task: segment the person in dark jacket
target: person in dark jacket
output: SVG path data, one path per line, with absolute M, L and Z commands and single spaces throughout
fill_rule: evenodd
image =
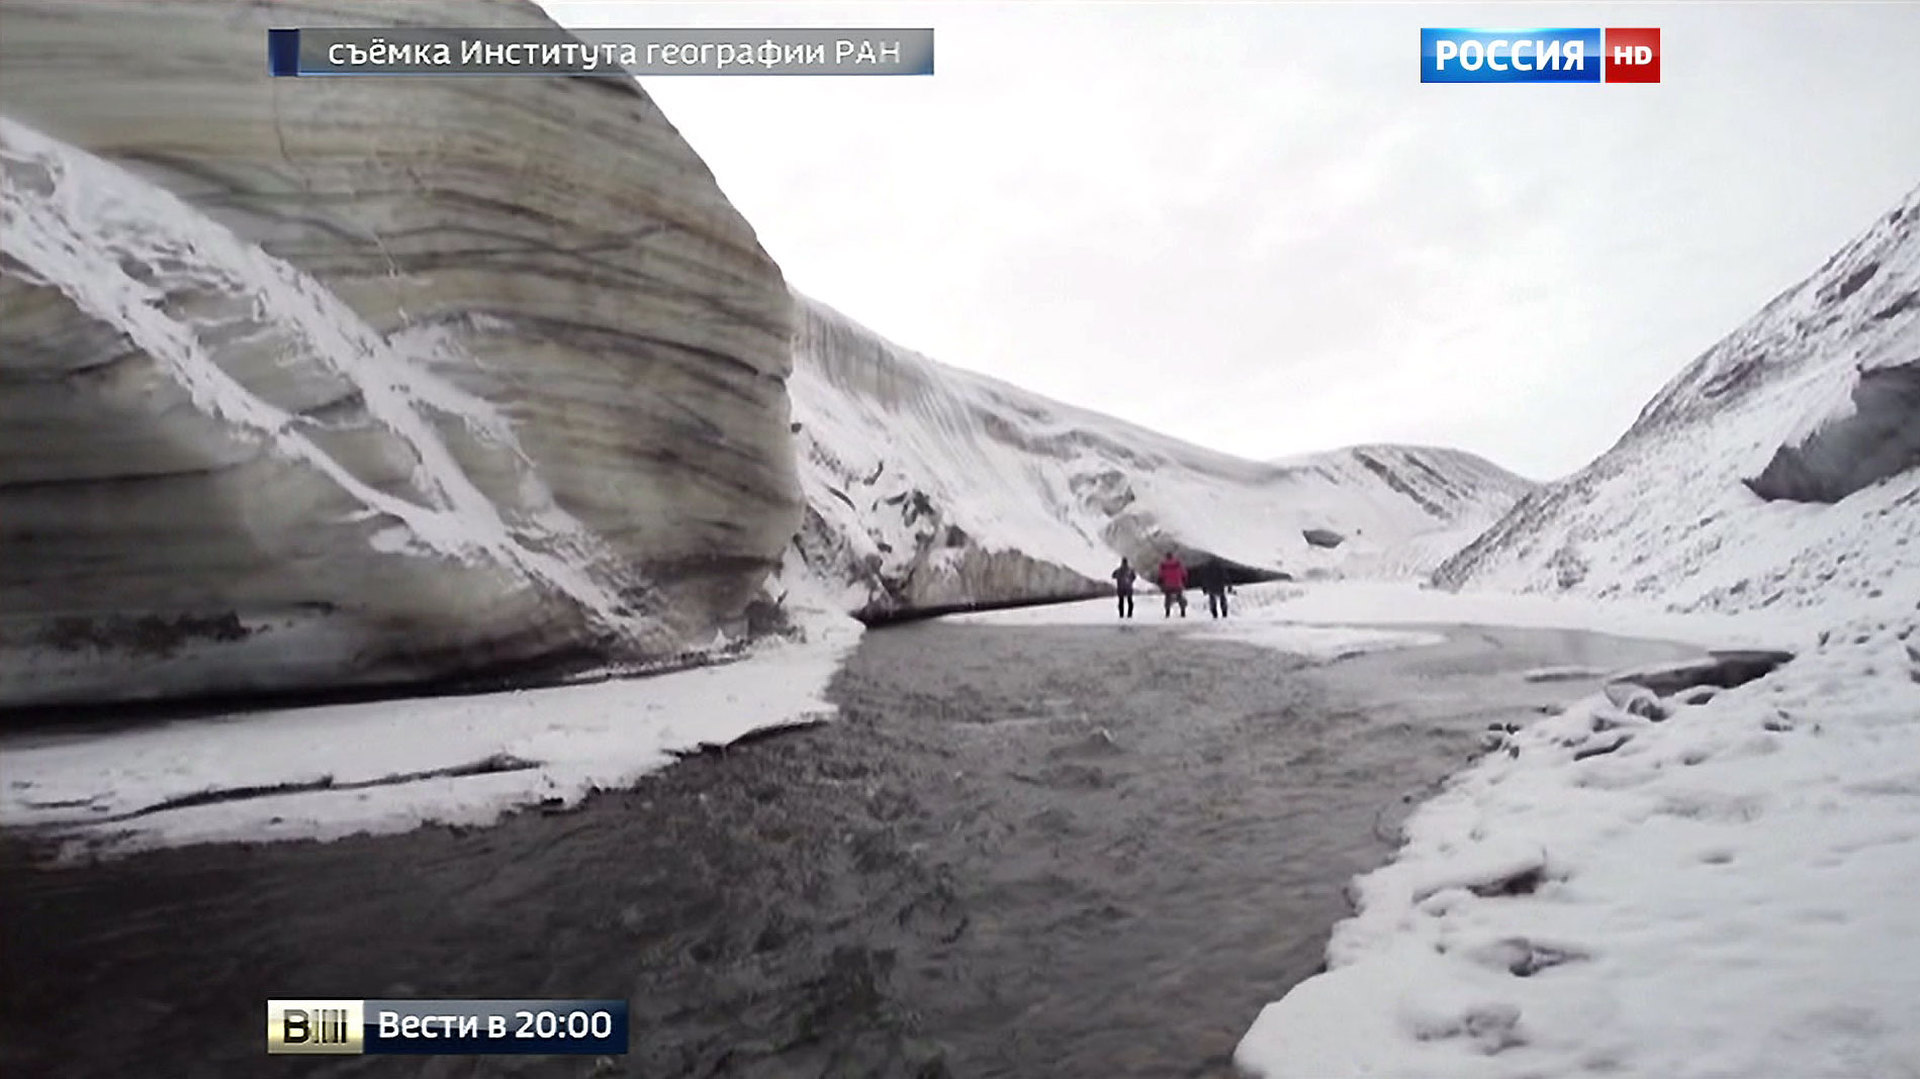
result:
M 1223 618 L 1228 616 L 1227 598 L 1230 581 L 1225 562 L 1215 559 L 1196 569 L 1194 573 L 1194 581 L 1207 596 L 1210 617 Z
M 1115 582 L 1119 617 L 1125 619 L 1133 618 L 1134 611 L 1134 585 L 1137 575 L 1127 559 L 1123 557 L 1117 569 L 1110 575 Z
M 1165 609 L 1163 617 L 1170 617 L 1177 603 L 1183 618 L 1187 616 L 1187 604 L 1184 591 L 1187 586 L 1187 570 L 1173 552 L 1169 551 L 1158 567 L 1158 577 L 1165 599 Z

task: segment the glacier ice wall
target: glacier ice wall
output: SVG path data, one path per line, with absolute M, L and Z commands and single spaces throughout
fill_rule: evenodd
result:
M 822 303 L 799 296 L 792 394 L 807 511 L 788 574 L 805 571 L 828 581 L 843 608 L 871 617 L 921 610 L 1087 594 L 1111 588 L 1106 577 L 1122 554 L 1145 568 L 1169 548 L 1189 559 L 1221 558 L 1252 572 L 1423 573 L 1506 510 L 1531 484 L 1477 457 L 1456 451 L 1402 446 L 1357 447 L 1285 461 L 1256 462 L 1209 451 L 1103 415 L 1061 404 L 999 381 L 943 365 L 885 339 Z M 1310 545 L 1303 533 L 1319 527 L 1340 532 L 1345 542 L 1328 551 Z
M 793 305 L 778 271 L 700 161 L 635 84 L 624 80 L 270 80 L 263 71 L 266 27 L 311 19 L 314 9 L 187 0 L 166 5 L 9 3 L 0 17 L 0 601 L 0 705 L 455 679 L 511 669 L 647 662 L 709 637 L 740 614 L 796 531 L 800 508 L 786 393 Z M 549 25 L 529 4 L 357 4 L 353 23 Z

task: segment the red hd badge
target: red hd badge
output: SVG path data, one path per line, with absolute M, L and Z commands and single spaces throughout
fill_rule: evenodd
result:
M 1604 81 L 1608 83 L 1660 83 L 1660 30 L 1656 28 L 1607 28 L 1604 33 L 1603 55 L 1605 59 Z

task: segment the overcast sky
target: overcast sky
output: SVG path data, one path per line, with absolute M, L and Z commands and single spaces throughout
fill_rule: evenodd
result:
M 1920 183 L 1920 4 L 1503 5 L 1208 3 L 542 3 L 570 26 L 933 26 L 937 74 L 929 77 L 673 77 L 642 80 L 799 288 L 921 353 L 1233 454 L 1265 459 L 1371 440 L 1463 447 L 1536 479 L 1569 473 L 1609 446 L 1661 384 Z M 1657 85 L 1423 85 L 1417 81 L 1420 26 L 1659 26 L 1663 81 Z

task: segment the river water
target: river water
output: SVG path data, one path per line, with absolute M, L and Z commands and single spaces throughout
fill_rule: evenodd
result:
M 1261 1006 L 1316 970 L 1350 877 L 1382 862 L 1408 806 L 1473 754 L 1488 723 L 1524 720 L 1591 687 L 1586 681 L 1526 682 L 1520 672 L 1553 664 L 1605 668 L 1685 657 L 1684 647 L 1565 632 L 1449 628 L 1447 644 L 1319 662 L 1151 627 L 1023 627 L 925 622 L 870 632 L 835 683 L 839 721 L 693 759 L 566 813 L 523 812 L 497 826 L 315 843 L 186 847 L 75 869 L 39 869 L 17 839 L 0 842 L 0 1073 L 71 1076 L 823 1076 L 1106 1077 L 1231 1076 L 1231 1051 Z M 269 997 L 627 997 L 633 1010 L 631 1053 L 609 1058 L 263 1058 L 263 1001 Z

